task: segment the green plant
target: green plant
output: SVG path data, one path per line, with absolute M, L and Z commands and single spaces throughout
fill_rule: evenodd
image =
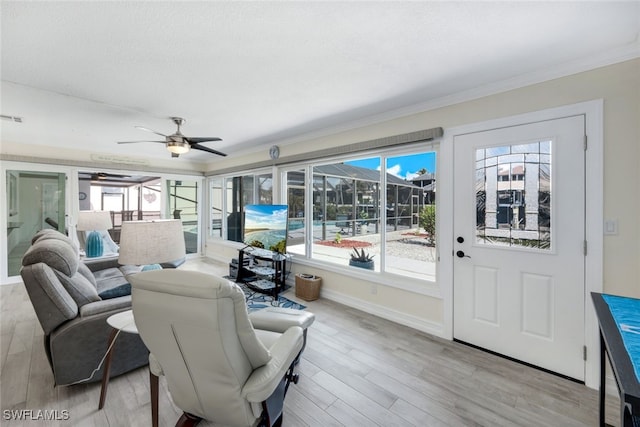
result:
M 374 255 L 371 255 L 366 252 L 365 252 L 364 248 L 358 250 L 358 248 L 353 247 L 353 252 L 349 255 L 351 256 L 351 260 L 361 262 L 369 262 L 373 260 Z
M 339 245 L 342 239 L 342 237 L 340 233 L 340 232 L 336 232 L 336 234 L 334 238 L 334 242 Z
M 249 243 L 249 245 L 253 247 L 264 249 L 264 244 L 261 242 L 257 240 L 255 240 Z
M 429 234 L 429 238 L 431 242 L 435 242 L 436 234 L 436 209 L 435 205 L 427 205 L 422 208 L 420 213 L 419 220 L 420 227 L 424 228 L 425 232 Z
M 276 244 L 269 247 L 271 248 L 268 248 L 272 251 L 277 252 L 281 254 L 284 254 L 286 250 L 286 240 L 283 239 Z

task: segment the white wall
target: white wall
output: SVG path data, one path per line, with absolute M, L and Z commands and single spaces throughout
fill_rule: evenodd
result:
M 640 297 L 639 279 L 640 275 L 640 154 L 640 60 L 636 59 L 586 72 L 407 116 L 332 135 L 281 146 L 281 157 L 306 152 L 312 146 L 314 150 L 327 148 L 440 126 L 447 128 L 597 99 L 604 99 L 604 218 L 618 220 L 618 234 L 604 237 L 604 291 L 610 293 Z M 293 272 L 302 271 L 323 276 L 323 295 L 331 298 L 438 335 L 442 332 L 443 316 L 443 304 L 440 298 L 423 295 L 380 285 L 373 294 L 368 281 L 318 267 L 295 265 Z M 224 168 L 267 160 L 268 152 L 262 152 L 225 160 Z M 207 247 L 207 255 L 221 259 L 228 259 L 234 256 L 234 251 L 210 241 Z M 210 172 L 215 172 L 216 162 L 210 166 Z

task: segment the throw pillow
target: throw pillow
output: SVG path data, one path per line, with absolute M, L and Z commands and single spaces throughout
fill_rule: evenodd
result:
M 128 282 L 119 286 L 109 289 L 103 291 L 99 295 L 103 300 L 107 299 L 118 298 L 116 297 L 126 296 L 131 294 L 131 286 Z

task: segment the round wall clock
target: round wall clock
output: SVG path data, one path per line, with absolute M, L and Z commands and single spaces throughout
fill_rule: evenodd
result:
M 273 145 L 269 150 L 269 155 L 271 159 L 275 159 L 274 160 L 279 158 L 279 154 L 280 154 L 279 148 L 277 145 Z
M 84 192 L 79 192 L 79 200 L 85 200 L 87 198 L 87 194 Z

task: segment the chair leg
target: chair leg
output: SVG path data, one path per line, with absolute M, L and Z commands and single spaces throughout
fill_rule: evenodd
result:
M 159 389 L 159 377 L 155 375 L 149 370 L 150 380 L 151 403 L 152 421 L 152 427 L 158 427 L 158 411 Z
M 185 412 L 179 419 L 176 424 L 176 427 L 193 427 L 197 425 L 202 419 L 193 415 L 189 414 Z

